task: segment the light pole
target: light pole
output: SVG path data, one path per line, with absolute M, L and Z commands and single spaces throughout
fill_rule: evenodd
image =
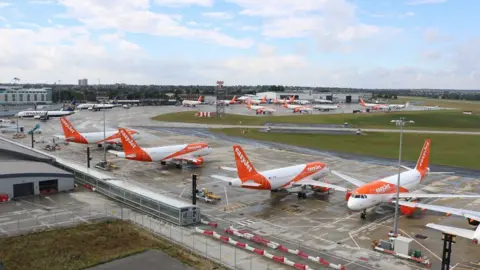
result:
M 103 120 L 104 128 L 103 126 L 104 130 L 104 139 L 103 143 L 104 149 L 104 164 L 105 168 L 107 167 L 106 150 L 106 125 L 105 108 L 105 101 L 103 101 L 104 106 L 103 107 Z
M 403 131 L 403 126 L 407 123 L 415 123 L 412 120 L 408 121 L 405 120 L 405 117 L 400 117 L 400 119 L 396 120 L 392 120 L 391 122 L 397 124 L 395 125 L 400 126 L 400 141 L 399 148 L 398 169 L 398 173 L 396 189 L 396 201 L 395 208 L 394 229 L 394 236 L 395 238 L 398 234 L 398 228 L 399 206 L 399 190 L 400 186 L 401 164 L 402 151 Z

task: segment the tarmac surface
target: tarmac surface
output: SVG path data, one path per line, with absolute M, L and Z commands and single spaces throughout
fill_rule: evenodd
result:
M 149 127 L 139 129 L 142 139 L 138 141 L 140 146 L 147 147 L 206 141 L 214 148 L 214 152 L 206 157 L 203 167 L 179 170 L 172 166 L 162 166 L 158 163 L 144 163 L 117 158 L 107 153 L 107 159 L 120 167 L 109 174 L 115 177 L 133 182 L 157 192 L 190 202 L 191 177 L 192 173 L 199 174 L 199 188 L 204 187 L 223 198 L 218 204 L 209 204 L 199 201 L 203 215 L 225 227 L 233 224 L 238 229 L 245 229 L 293 248 L 297 247 L 335 263 L 342 263 L 349 269 L 424 269 L 424 265 L 391 257 L 371 250 L 372 240 L 387 239 L 387 234 L 393 227 L 393 206 L 383 206 L 369 211 L 366 220 L 360 220 L 360 213 L 350 213 L 346 207 L 345 194 L 339 191 L 328 194 L 316 194 L 300 201 L 295 195 L 280 194 L 271 198 L 269 192 L 231 188 L 224 182 L 211 178 L 212 173 L 235 177 L 234 172 L 219 170 L 220 166 L 235 167 L 231 143 L 240 143 L 255 167 L 260 171 L 318 160 L 327 163 L 331 169 L 343 172 L 364 181 L 371 181 L 380 177 L 397 173 L 397 168 L 384 160 L 342 158 L 332 153 L 317 151 L 304 152 L 283 150 L 267 143 L 250 141 L 234 138 L 223 139 L 198 129 L 160 129 L 153 129 L 157 124 L 148 118 L 161 113 L 184 110 L 178 107 L 133 107 L 128 110 L 117 108 L 105 112 L 108 130 L 120 127 Z M 432 269 L 439 269 L 443 244 L 440 233 L 424 226 L 430 222 L 472 229 L 463 219 L 427 211 L 417 213 L 413 218 L 399 217 L 400 232 L 413 239 L 412 249 L 419 249 L 432 261 Z M 464 175 L 430 176 L 423 187 L 423 192 L 434 193 L 480 193 L 480 182 L 478 175 L 468 175 L 467 171 Z M 452 257 L 453 265 L 473 268 L 473 262 L 480 260 L 480 246 L 474 246 L 466 239 L 457 238 Z M 102 112 L 82 111 L 68 117 L 75 128 L 81 132 L 103 131 Z M 70 144 L 61 146 L 61 150 L 49 153 L 83 164 L 87 163 L 85 145 Z M 36 148 L 40 149 L 51 140 L 52 134 L 62 134 L 60 123 L 56 118 L 45 123 L 40 122 L 43 133 L 36 136 Z M 438 199 L 434 204 L 470 209 L 479 209 L 480 200 Z M 103 160 L 103 151 L 92 145 L 92 164 Z M 326 180 L 330 183 L 350 187 L 348 183 L 331 174 Z M 27 127 L 35 125 L 37 120 L 21 120 L 21 124 Z M 306 263 L 292 254 L 294 261 Z M 28 145 L 30 138 L 19 140 Z M 417 234 L 427 237 L 418 238 Z
M 132 255 L 127 257 L 86 269 L 87 270 L 133 270 L 140 269 L 163 270 L 193 270 L 194 268 L 187 266 L 179 261 L 171 257 L 167 254 L 157 250 L 150 250 L 138 254 Z

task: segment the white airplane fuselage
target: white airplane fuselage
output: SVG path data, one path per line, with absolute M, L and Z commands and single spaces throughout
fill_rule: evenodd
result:
M 105 137 L 106 139 L 107 137 L 107 142 L 110 143 L 116 143 L 120 144 L 121 140 L 119 136 L 118 131 L 106 131 L 104 135 L 104 132 L 91 132 L 79 133 L 85 140 L 82 139 L 81 142 L 75 142 L 77 143 L 81 143 L 91 145 L 102 144 Z M 57 137 L 58 139 L 67 140 L 67 141 L 70 139 L 63 136 L 58 135 L 54 137 Z M 134 133 L 132 137 L 136 139 L 140 139 L 138 133 Z
M 76 113 L 73 111 L 22 111 L 15 114 L 15 117 L 20 118 L 37 118 L 42 116 L 55 117 L 61 117 L 70 115 Z
M 307 164 L 301 164 L 288 167 L 275 169 L 259 172 L 259 174 L 269 181 L 272 190 L 284 189 L 288 189 L 292 187 L 296 183 L 292 181 L 307 167 Z M 242 184 L 242 181 L 238 178 L 232 179 L 229 184 L 234 187 L 248 187 L 249 182 L 254 182 L 253 180 L 247 181 Z M 327 174 L 329 170 L 326 166 L 324 169 L 320 170 L 313 174 L 308 177 L 309 179 L 316 180 Z
M 168 161 L 171 159 L 179 159 L 183 157 L 192 157 L 194 158 L 204 156 L 209 154 L 212 152 L 212 148 L 210 147 L 199 148 L 198 150 L 182 154 L 181 155 L 181 151 L 189 146 L 188 144 L 183 144 L 181 145 L 175 145 L 158 147 L 144 148 L 141 149 L 148 154 L 152 161 Z M 127 157 L 124 152 L 118 152 L 116 156 L 129 158 Z M 176 153 L 180 153 L 178 155 L 172 156 Z
M 83 103 L 85 104 L 81 104 L 77 106 L 76 105 L 76 109 L 82 110 L 85 109 L 91 109 L 95 108 L 100 109 L 110 109 L 115 107 L 115 105 L 111 104 L 99 104 L 87 103 Z
M 376 206 L 382 203 L 387 203 L 396 197 L 396 189 L 398 174 L 395 174 L 367 184 L 356 189 L 351 195 L 347 204 L 348 208 L 353 211 L 359 211 Z M 417 170 L 414 169 L 400 173 L 400 192 L 405 192 L 417 189 L 422 179 L 421 173 Z M 357 197 L 363 195 L 366 197 Z

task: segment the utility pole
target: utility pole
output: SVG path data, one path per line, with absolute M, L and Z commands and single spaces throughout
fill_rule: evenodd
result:
M 103 143 L 104 149 L 104 162 L 105 168 L 107 167 L 106 150 L 106 125 L 105 108 L 105 101 L 103 101 L 104 106 L 103 111 L 103 120 L 104 128 L 103 126 L 104 130 L 104 139 Z
M 450 261 L 452 250 L 452 243 L 456 243 L 456 236 L 454 235 L 449 234 L 445 233 L 442 233 L 442 239 L 444 242 L 443 246 L 442 259 L 442 263 L 441 270 L 449 270 L 450 268 Z
M 195 205 L 196 205 L 196 198 L 197 182 L 197 176 L 198 175 L 194 174 L 192 176 L 192 204 Z
M 400 117 L 400 119 L 398 120 L 393 120 L 390 122 L 395 123 L 396 123 L 397 127 L 399 124 L 400 128 L 400 139 L 399 148 L 398 169 L 398 173 L 396 189 L 396 200 L 395 209 L 394 228 L 394 232 L 392 236 L 397 237 L 398 233 L 398 229 L 399 207 L 399 192 L 401 181 L 401 162 L 402 154 L 403 132 L 403 127 L 407 122 L 405 121 L 405 117 Z M 408 121 L 408 123 L 414 123 L 414 121 Z
M 90 156 L 90 147 L 87 146 L 87 168 L 90 168 L 90 161 L 92 158 Z

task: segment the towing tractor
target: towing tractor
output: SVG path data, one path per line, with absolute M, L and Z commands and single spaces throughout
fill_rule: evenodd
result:
M 212 203 L 214 204 L 221 200 L 221 197 L 217 195 L 215 195 L 211 192 L 208 191 L 207 188 L 203 188 L 200 190 L 196 189 L 196 195 L 197 199 L 202 200 L 203 200 L 207 203 Z

